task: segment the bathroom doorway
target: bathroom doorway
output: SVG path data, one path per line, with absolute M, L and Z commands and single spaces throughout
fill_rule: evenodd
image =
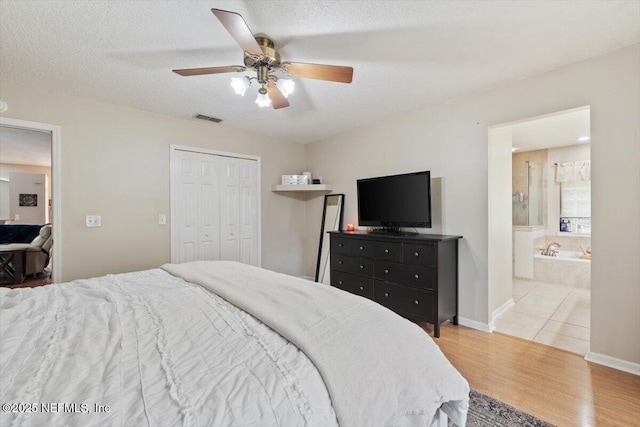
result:
M 584 356 L 589 351 L 590 331 L 591 216 L 590 135 L 590 107 L 583 107 L 524 120 L 501 126 L 501 132 L 511 138 L 511 181 L 502 184 L 510 186 L 512 255 L 511 299 L 493 311 L 492 322 L 495 331 L 564 349 Z

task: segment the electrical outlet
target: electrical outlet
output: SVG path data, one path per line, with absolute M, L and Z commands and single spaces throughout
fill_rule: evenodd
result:
M 86 218 L 86 227 L 100 227 L 101 225 L 101 216 L 97 215 L 87 215 Z
M 159 214 L 158 220 L 158 224 L 161 225 L 166 225 L 167 223 L 167 221 L 166 214 Z
M 20 218 L 19 214 L 15 214 L 14 217 L 14 221 L 19 221 L 20 219 Z

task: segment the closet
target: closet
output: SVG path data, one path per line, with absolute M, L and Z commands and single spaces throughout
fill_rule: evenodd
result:
M 171 171 L 172 239 L 172 262 L 177 263 L 201 260 L 233 260 L 252 265 L 259 265 L 258 236 L 258 161 L 253 159 L 173 149 Z

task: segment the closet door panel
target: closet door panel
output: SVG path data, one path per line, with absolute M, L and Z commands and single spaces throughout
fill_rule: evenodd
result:
M 240 211 L 240 248 L 239 261 L 251 265 L 257 265 L 257 248 L 258 244 L 257 239 L 257 178 L 256 173 L 257 171 L 256 162 L 251 160 L 239 159 L 239 167 Z
M 200 154 L 200 180 L 198 205 L 199 209 L 198 216 L 199 228 L 198 232 L 199 236 L 199 260 L 215 260 L 220 259 L 220 223 L 219 172 L 219 156 Z
M 240 218 L 239 209 L 239 178 L 238 173 L 239 159 L 226 157 L 220 157 L 220 163 L 221 179 L 220 184 L 221 222 L 220 220 L 221 231 L 220 258 L 226 260 L 240 261 L 240 231 L 239 222 Z
M 186 262 L 198 260 L 198 200 L 197 196 L 198 176 L 198 160 L 195 153 L 184 152 L 178 151 L 175 160 L 175 169 L 178 181 L 177 185 L 177 189 L 179 197 L 178 202 L 178 242 L 179 258 L 180 262 Z

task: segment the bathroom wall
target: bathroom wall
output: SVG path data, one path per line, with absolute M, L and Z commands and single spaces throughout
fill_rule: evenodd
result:
M 547 148 L 542 150 L 538 150 L 512 153 L 512 193 L 518 192 L 522 192 L 528 200 L 529 195 L 528 184 L 528 167 L 526 162 L 529 161 L 537 165 L 542 173 L 542 202 L 543 224 L 547 224 L 547 202 L 548 194 L 547 190 L 548 170 L 546 166 L 548 162 Z M 513 225 L 529 225 L 527 221 L 528 215 L 528 203 L 520 202 L 513 202 Z

